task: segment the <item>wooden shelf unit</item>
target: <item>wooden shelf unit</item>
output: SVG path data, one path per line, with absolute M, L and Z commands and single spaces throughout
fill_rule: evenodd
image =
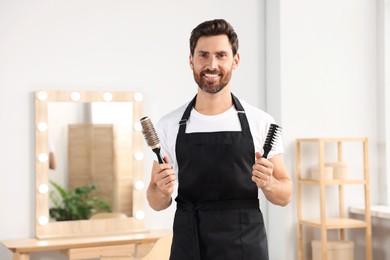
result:
M 366 260 L 372 260 L 372 239 L 370 205 L 369 171 L 368 160 L 368 138 L 301 138 L 296 140 L 296 165 L 297 187 L 297 204 L 298 226 L 298 260 L 304 260 L 303 226 L 306 226 L 319 229 L 321 234 L 321 251 L 322 259 L 327 259 L 327 230 L 339 230 L 339 235 L 341 240 L 345 240 L 345 230 L 355 228 L 365 228 L 366 252 Z M 363 179 L 325 179 L 325 143 L 337 143 L 337 158 L 339 162 L 343 161 L 343 142 L 357 142 L 362 143 L 363 163 Z M 358 220 L 345 217 L 344 194 L 344 185 L 364 185 L 364 195 L 365 205 L 364 220 Z M 302 170 L 301 143 L 310 143 L 318 145 L 318 149 L 320 176 L 318 180 L 302 178 Z M 302 185 L 315 185 L 319 187 L 320 203 L 320 217 L 317 219 L 307 219 L 303 218 L 302 207 Z M 326 214 L 326 186 L 338 186 L 338 191 L 339 199 L 338 203 L 339 209 L 339 218 L 328 218 Z

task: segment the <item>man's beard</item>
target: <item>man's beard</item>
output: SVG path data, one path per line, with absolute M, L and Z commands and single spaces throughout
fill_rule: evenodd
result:
M 207 93 L 214 94 L 220 92 L 229 82 L 231 78 L 232 72 L 231 70 L 227 71 L 226 74 L 220 73 L 217 74 L 221 75 L 218 81 L 210 80 L 211 81 L 208 80 L 204 77 L 201 75 L 208 74 L 216 74 L 216 71 L 214 71 L 206 70 L 199 73 L 197 73 L 193 71 L 194 78 L 200 89 Z

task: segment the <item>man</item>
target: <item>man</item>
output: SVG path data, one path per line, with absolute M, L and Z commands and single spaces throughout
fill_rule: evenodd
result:
M 262 149 L 270 124 L 275 122 L 270 115 L 236 98 L 231 92 L 230 80 L 234 69 L 238 67 L 240 60 L 237 35 L 230 24 L 223 19 L 205 21 L 193 30 L 190 39 L 190 54 L 189 61 L 198 89 L 197 94 L 192 101 L 163 117 L 156 126 L 166 164 L 159 164 L 156 160 L 153 165 L 151 179 L 147 192 L 147 198 L 150 206 L 156 210 L 163 210 L 171 205 L 176 179 L 178 179 L 177 209 L 175 215 L 173 230 L 174 234 L 171 251 L 170 260 L 221 260 L 268 260 L 267 240 L 262 213 L 259 208 L 258 192 L 260 188 L 271 203 L 283 206 L 287 205 L 291 199 L 292 183 L 286 169 L 282 155 L 283 149 L 281 142 L 274 146 L 267 159 L 261 156 Z

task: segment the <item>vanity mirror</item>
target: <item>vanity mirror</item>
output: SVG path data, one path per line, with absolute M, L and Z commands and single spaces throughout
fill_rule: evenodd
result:
M 35 152 L 36 192 L 36 237 L 41 239 L 46 238 L 93 235 L 113 233 L 143 232 L 144 205 L 143 162 L 144 141 L 139 120 L 142 116 L 142 94 L 130 92 L 76 91 L 48 91 L 40 90 L 35 92 L 35 140 L 36 148 Z M 49 210 L 51 203 L 49 196 L 51 188 L 50 179 L 67 189 L 71 189 L 91 183 L 95 184 L 97 188 L 95 195 L 99 196 L 109 204 L 113 212 L 127 215 L 123 218 L 105 218 L 71 221 L 57 221 L 50 219 Z M 58 164 L 54 169 L 49 169 L 49 154 L 53 150 Z

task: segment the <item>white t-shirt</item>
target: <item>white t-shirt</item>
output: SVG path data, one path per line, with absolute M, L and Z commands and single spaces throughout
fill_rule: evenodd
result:
M 194 109 L 192 109 L 188 122 L 187 121 L 186 133 L 202 132 L 233 131 L 241 131 L 241 127 L 238 115 L 234 105 L 229 110 L 217 115 L 209 116 L 201 114 Z M 160 140 L 161 152 L 162 157 L 168 156 L 170 164 L 172 165 L 176 175 L 178 174 L 178 167 L 176 157 L 176 140 L 179 128 L 179 123 L 189 102 L 161 118 L 156 125 L 156 131 Z M 270 124 L 275 123 L 273 117 L 267 113 L 239 99 L 245 111 L 255 147 L 255 152 L 259 152 L 263 155 L 263 145 L 265 141 Z M 284 152 L 281 135 L 279 137 L 269 153 L 268 158 Z

